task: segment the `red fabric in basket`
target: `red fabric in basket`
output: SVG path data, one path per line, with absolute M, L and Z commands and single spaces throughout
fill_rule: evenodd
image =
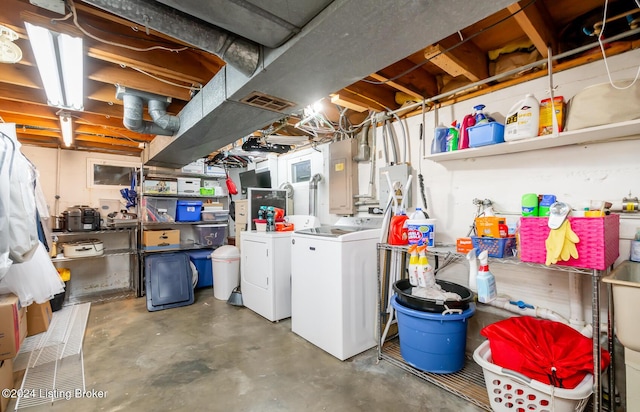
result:
M 588 374 L 593 372 L 593 357 L 592 340 L 582 335 L 577 331 L 567 325 L 558 322 L 524 316 L 506 319 L 487 326 L 481 330 L 481 334 L 489 339 L 493 363 L 504 368 L 518 372 L 530 378 L 543 383 L 566 389 L 574 389 L 584 378 Z M 602 350 L 601 359 L 601 366 L 603 370 L 608 366 L 610 359 L 608 351 Z

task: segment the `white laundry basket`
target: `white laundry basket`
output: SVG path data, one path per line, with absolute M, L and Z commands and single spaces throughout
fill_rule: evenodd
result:
M 214 298 L 226 301 L 230 296 L 232 292 L 240 283 L 240 252 L 238 248 L 234 246 L 226 245 L 220 247 L 213 251 L 211 255 L 212 263 Z
M 491 352 L 488 339 L 480 345 L 473 353 L 474 361 L 482 367 L 491 407 L 493 411 L 498 412 L 535 411 L 540 412 L 580 412 L 584 410 L 592 393 L 593 381 L 593 375 L 587 374 L 581 383 L 573 389 L 557 388 L 529 378 L 516 372 L 502 368 L 492 363 Z

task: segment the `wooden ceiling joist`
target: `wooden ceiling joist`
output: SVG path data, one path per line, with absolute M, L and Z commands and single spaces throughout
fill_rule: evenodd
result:
M 474 45 L 472 41 L 468 41 L 457 46 L 456 45 L 461 41 L 457 34 L 442 40 L 438 44 L 430 46 L 425 49 L 424 56 L 451 76 L 455 77 L 461 75 L 474 82 L 488 77 L 488 70 L 487 55 Z
M 388 78 L 378 73 L 374 73 L 369 75 L 373 79 L 383 83 L 397 90 L 413 97 L 418 101 L 425 99 L 421 94 L 409 88 L 404 86 L 396 81 L 392 81 Z
M 81 134 L 119 138 L 127 139 L 135 141 L 136 143 L 141 142 L 147 142 L 153 139 L 153 135 L 143 135 L 129 130 L 125 128 L 115 129 L 105 128 L 107 127 L 79 124 L 74 118 L 74 132 Z M 143 136 L 147 138 L 140 138 Z
M 95 136 L 85 135 L 78 132 L 74 138 L 77 142 L 78 141 L 109 144 L 111 145 L 120 146 L 132 147 L 140 149 L 140 142 L 137 142 L 124 139 L 118 139 L 110 137 Z
M 166 96 L 187 101 L 191 100 L 189 85 L 182 87 L 166 83 L 139 72 L 137 72 L 130 68 L 124 68 L 114 65 L 109 66 L 92 64 L 87 66 L 87 77 L 92 80 L 113 85 L 118 84 L 122 86 L 145 91 L 163 96 Z
M 547 10 L 538 1 L 525 9 L 526 1 L 520 1 L 507 7 L 508 11 L 514 14 L 514 18 L 525 33 L 532 42 L 538 51 L 544 58 L 548 57 L 548 46 L 551 46 L 554 52 L 556 48 L 555 31 L 551 24 L 552 20 Z

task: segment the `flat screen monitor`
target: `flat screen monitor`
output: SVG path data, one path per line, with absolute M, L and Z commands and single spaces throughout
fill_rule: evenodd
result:
M 247 195 L 247 188 L 258 187 L 258 182 L 255 170 L 249 170 L 244 172 L 239 173 L 240 182 L 241 186 L 241 195 Z
M 257 186 L 259 188 L 272 188 L 270 171 L 268 170 L 263 170 L 265 171 L 256 172 Z

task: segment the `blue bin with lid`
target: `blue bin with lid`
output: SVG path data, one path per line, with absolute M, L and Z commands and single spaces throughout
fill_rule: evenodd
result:
M 186 252 L 188 254 L 191 261 L 195 266 L 198 273 L 198 280 L 195 288 L 213 287 L 213 281 L 212 264 L 211 255 L 214 249 L 204 249 L 200 250 L 194 250 Z
M 176 221 L 181 222 L 191 222 L 200 221 L 201 217 L 202 201 L 182 200 L 177 200 Z
M 396 294 L 390 302 L 396 311 L 401 355 L 406 362 L 416 368 L 424 371 L 441 374 L 457 372 L 464 367 L 467 330 L 467 321 L 475 312 L 475 304 L 471 302 L 465 311 L 460 310 L 448 314 L 427 312 L 411 309 L 399 303 Z

